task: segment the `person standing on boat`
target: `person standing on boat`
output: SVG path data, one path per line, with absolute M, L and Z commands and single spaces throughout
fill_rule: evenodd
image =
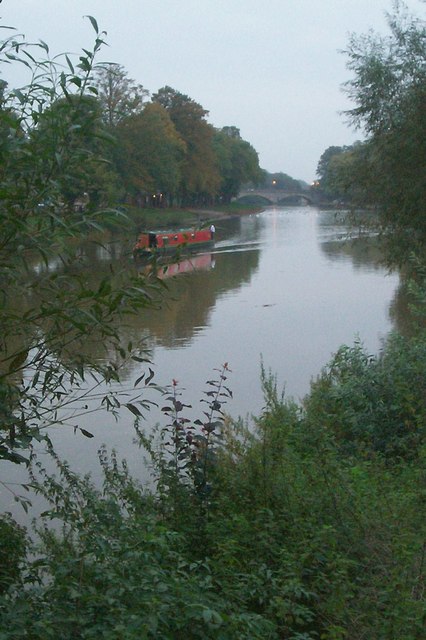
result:
M 211 239 L 214 240 L 215 234 L 216 229 L 214 224 L 211 224 L 210 229 Z

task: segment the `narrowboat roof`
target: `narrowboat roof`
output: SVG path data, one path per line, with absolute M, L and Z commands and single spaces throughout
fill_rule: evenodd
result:
M 166 234 L 187 233 L 193 233 L 197 231 L 204 231 L 208 229 L 204 228 L 206 229 L 194 228 L 180 228 L 178 229 L 165 229 L 141 230 L 140 233 L 144 233 L 149 234 L 149 233 L 160 234 Z

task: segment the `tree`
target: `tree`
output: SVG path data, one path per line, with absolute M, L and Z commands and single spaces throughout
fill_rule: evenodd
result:
M 171 202 L 180 185 L 181 177 L 181 168 L 187 146 L 178 133 L 166 109 L 158 103 L 149 103 L 142 113 L 133 115 L 123 119 L 116 129 L 117 143 L 117 166 L 129 193 L 137 199 L 148 198 L 150 204 Z
M 344 152 L 346 147 L 336 146 L 329 146 L 323 153 L 320 158 L 317 168 L 317 174 L 321 181 L 326 182 L 330 162 L 332 158 Z
M 375 198 L 370 180 L 371 180 L 371 169 L 370 144 L 358 142 L 351 146 L 344 147 L 342 152 L 337 153 L 331 156 L 327 165 L 326 173 L 326 177 L 320 181 L 320 187 L 327 196 L 361 207 L 375 204 Z
M 315 186 L 326 199 L 338 200 L 355 205 L 363 206 L 374 203 L 370 189 L 370 166 L 369 147 L 367 143 L 356 142 L 352 145 L 346 146 L 332 146 L 327 148 L 320 158 L 317 169 L 319 180 Z
M 266 172 L 264 177 L 264 181 L 265 186 L 270 187 L 272 186 L 278 189 L 282 189 L 288 191 L 299 192 L 301 188 L 299 181 L 282 172 L 272 173 Z
M 221 202 L 227 203 L 230 202 L 231 198 L 237 196 L 243 183 L 250 182 L 256 183 L 260 180 L 262 175 L 259 166 L 258 155 L 254 148 L 247 142 L 241 138 L 238 127 L 228 126 L 216 131 L 213 142 L 221 177 L 221 183 L 219 189 L 219 195 Z
M 182 202 L 189 204 L 202 204 L 214 197 L 217 192 L 220 182 L 220 178 L 212 143 L 215 129 L 205 119 L 208 112 L 203 107 L 188 96 L 179 92 L 168 86 L 164 86 L 152 98 L 153 102 L 162 105 L 167 111 L 179 134 L 186 144 L 186 154 L 182 166 L 182 178 L 180 188 Z
M 395 260 L 401 260 L 402 254 L 415 248 L 421 253 L 426 245 L 426 218 L 424 214 L 424 203 L 426 199 L 426 71 L 426 23 L 409 15 L 403 3 L 396 3 L 394 14 L 388 17 L 390 33 L 386 38 L 373 33 L 359 37 L 352 35 L 346 54 L 348 58 L 347 65 L 354 77 L 346 83 L 346 91 L 355 104 L 354 108 L 348 111 L 349 118 L 356 127 L 364 129 L 367 135 L 370 175 L 369 188 L 380 208 L 382 229 L 400 245 L 397 253 L 395 242 L 392 242 Z M 354 183 L 359 179 L 354 174 Z
M 9 133 L 11 129 L 16 131 L 16 117 L 12 109 L 7 106 L 7 99 L 6 95 L 7 89 L 7 83 L 0 79 L 0 176 L 3 171 L 7 156 L 7 150 L 9 139 Z M 12 120 L 12 127 L 10 121 L 10 120 Z
M 141 112 L 149 93 L 142 85 L 134 83 L 132 79 L 128 78 L 125 70 L 123 66 L 116 63 L 104 63 L 96 68 L 94 76 L 94 86 L 96 87 L 98 98 L 101 104 L 105 123 L 111 128 L 113 128 L 126 117 L 136 114 Z

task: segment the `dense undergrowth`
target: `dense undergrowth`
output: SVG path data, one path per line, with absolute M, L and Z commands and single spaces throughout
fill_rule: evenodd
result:
M 166 424 L 153 439 L 138 434 L 151 455 L 157 490 L 154 494 L 131 478 L 125 465 L 105 450 L 99 451 L 105 485 L 97 490 L 88 478 L 80 478 L 58 459 L 56 476 L 45 473 L 37 460 L 33 461 L 34 484 L 51 505 L 38 528 L 39 540 L 35 548 L 26 533 L 4 517 L 1 522 L 3 551 L 1 567 L 0 639 L 105 638 L 111 639 L 172 638 L 253 639 L 257 638 L 414 640 L 424 638 L 425 621 L 426 391 L 426 338 L 421 330 L 415 338 L 391 337 L 380 356 L 369 356 L 359 344 L 341 348 L 313 385 L 302 407 L 279 395 L 273 377 L 262 371 L 266 406 L 253 427 L 229 420 L 222 411 L 231 394 L 226 364 L 208 384 L 201 420 L 192 422 L 185 418 L 186 405 L 175 382 L 164 401 Z

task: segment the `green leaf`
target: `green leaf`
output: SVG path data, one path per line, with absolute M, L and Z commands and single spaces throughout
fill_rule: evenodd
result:
M 27 98 L 24 95 L 19 89 L 14 89 L 16 90 L 12 91 L 12 94 L 17 97 L 21 105 L 25 103 Z
M 80 431 L 85 437 L 89 438 L 93 438 L 94 436 L 93 434 L 83 428 L 79 427 Z
M 138 386 L 138 384 L 142 381 L 145 376 L 145 373 L 143 374 L 138 378 L 137 379 L 134 384 L 134 387 Z
M 149 367 L 149 371 L 150 373 L 148 377 L 147 377 L 145 381 L 145 385 L 148 385 L 150 381 L 151 381 L 154 376 L 154 371 L 150 368 Z
M 70 69 L 73 74 L 75 73 L 73 64 L 72 63 L 68 55 L 65 55 L 66 60 Z
M 24 463 L 25 465 L 29 465 L 29 460 L 23 456 L 13 451 L 8 450 L 5 446 L 0 446 L 0 459 L 7 460 L 14 463 L 19 464 Z
M 126 403 L 125 405 L 129 410 L 131 413 L 138 417 L 141 417 L 142 415 L 142 414 L 139 409 L 135 405 L 130 403 Z
M 89 19 L 91 23 L 94 30 L 95 30 L 96 34 L 99 34 L 99 30 L 98 25 L 96 20 L 93 16 L 87 15 L 83 17 L 85 17 Z
M 24 350 L 16 355 L 13 359 L 9 366 L 9 370 L 8 368 L 9 373 L 17 370 L 21 368 L 21 367 L 25 362 L 27 358 L 28 354 L 28 350 Z
M 49 52 L 49 47 L 46 42 L 42 41 L 44 40 L 39 40 L 39 46 L 45 50 L 48 55 Z

